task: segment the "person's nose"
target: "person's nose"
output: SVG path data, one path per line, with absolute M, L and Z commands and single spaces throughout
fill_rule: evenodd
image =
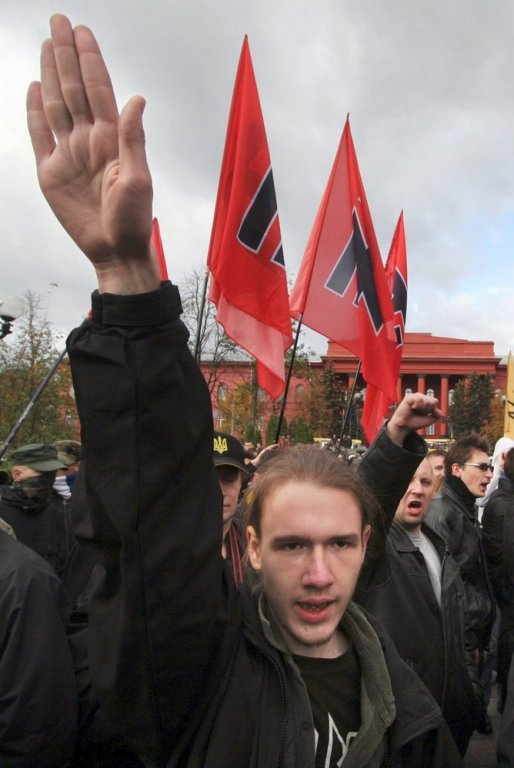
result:
M 307 565 L 303 579 L 303 585 L 315 587 L 319 589 L 323 589 L 333 584 L 334 578 L 328 562 L 327 553 L 324 547 L 320 546 L 312 549 L 308 556 Z
M 411 481 L 410 493 L 417 496 L 422 495 L 423 488 L 420 481 L 416 480 Z

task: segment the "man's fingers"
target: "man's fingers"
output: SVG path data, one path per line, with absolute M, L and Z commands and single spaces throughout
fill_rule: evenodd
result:
M 51 155 L 55 148 L 55 141 L 53 133 L 48 123 L 43 107 L 41 93 L 41 86 L 39 82 L 34 82 L 30 84 L 27 94 L 27 120 L 29 131 L 37 165 L 38 165 L 47 157 Z
M 142 120 L 145 102 L 141 96 L 133 96 L 122 111 L 119 121 L 119 149 L 120 175 L 126 182 L 130 181 L 136 184 L 151 185 L 151 177 L 147 162 L 145 147 L 145 138 Z
M 41 51 L 41 92 L 43 108 L 45 112 L 46 118 L 53 132 L 58 136 L 69 132 L 73 126 L 72 119 L 62 94 L 59 74 L 55 57 L 54 46 L 51 40 L 47 40 L 43 44 Z
M 58 14 L 51 17 L 50 23 L 52 36 L 53 50 L 55 65 L 55 80 L 48 82 L 52 87 L 52 94 L 55 99 L 59 96 L 68 113 L 70 120 L 74 123 L 92 119 L 80 69 L 79 56 L 76 46 L 72 27 L 70 22 L 65 16 Z
M 98 119 L 113 123 L 118 121 L 118 110 L 111 80 L 97 41 L 90 29 L 84 26 L 77 26 L 74 31 L 74 41 L 78 57 L 81 78 L 87 99 L 88 106 L 93 120 Z
M 118 112 L 111 81 L 97 42 L 91 30 L 83 25 L 73 29 L 69 20 L 66 16 L 58 14 L 51 17 L 52 48 L 53 59 L 48 51 L 45 63 L 46 78 L 43 82 L 43 97 L 50 124 L 56 133 L 69 129 L 70 125 L 86 122 L 93 122 L 97 119 L 113 123 L 117 122 Z

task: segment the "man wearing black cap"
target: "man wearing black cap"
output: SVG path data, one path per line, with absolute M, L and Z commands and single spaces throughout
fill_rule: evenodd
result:
M 239 585 L 243 580 L 242 556 L 244 549 L 244 537 L 234 521 L 234 517 L 242 488 L 243 478 L 248 471 L 245 465 L 245 455 L 243 447 L 239 440 L 233 436 L 223 432 L 214 432 L 213 457 L 220 486 L 223 496 L 223 530 L 222 555 L 231 565 L 235 583 Z
M 54 569 L 58 575 L 62 575 L 68 552 L 66 541 L 63 504 L 53 489 L 56 471 L 67 467 L 58 457 L 56 447 L 48 444 L 29 444 L 16 449 L 11 455 L 12 468 L 11 473 L 12 480 L 10 485 L 1 491 L 0 515 L 13 529 L 17 539 L 43 557 Z

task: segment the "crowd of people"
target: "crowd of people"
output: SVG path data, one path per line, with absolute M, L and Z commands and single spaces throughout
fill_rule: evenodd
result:
M 132 98 L 120 115 L 101 53 L 92 32 L 59 15 L 51 19 L 51 38 L 42 44 L 41 81 L 29 86 L 28 121 L 42 191 L 58 220 L 95 267 L 98 280 L 90 318 L 70 335 L 68 347 L 81 426 L 81 444 L 65 441 L 21 446 L 10 455 L 10 482 L 1 488 L 0 764 L 14 768 L 153 767 L 221 768 L 446 767 L 461 766 L 474 729 L 488 730 L 487 706 L 494 668 L 504 717 L 498 740 L 498 766 L 514 766 L 513 564 L 514 441 L 501 443 L 490 460 L 487 442 L 475 434 L 457 440 L 446 453 L 430 452 L 418 432 L 441 418 L 437 400 L 420 393 L 406 395 L 367 451 L 354 463 L 335 442 L 330 451 L 308 446 L 270 446 L 259 453 L 228 434 L 213 431 L 210 399 L 204 380 L 189 351 L 177 288 L 161 278 L 150 246 L 152 186 L 145 154 L 141 97 Z M 488 498 L 479 520 L 477 499 Z

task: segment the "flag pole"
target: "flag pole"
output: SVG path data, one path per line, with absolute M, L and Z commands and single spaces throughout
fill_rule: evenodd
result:
M 349 398 L 344 418 L 342 424 L 340 437 L 341 441 L 346 431 L 346 428 L 351 407 L 354 395 L 358 377 L 360 373 L 362 362 L 360 358 L 357 368 L 354 379 Z
M 209 273 L 209 268 L 206 266 L 204 282 L 197 323 L 196 335 L 194 351 L 194 359 L 199 365 L 201 357 L 201 348 L 200 350 L 201 337 L 203 326 L 206 297 Z
M 4 456 L 10 444 L 24 423 L 33 407 L 41 395 L 67 353 L 66 347 L 59 355 L 55 362 L 43 380 L 40 384 L 22 413 L 2 444 L 0 446 L 0 459 Z
M 289 387 L 292 376 L 293 367 L 295 359 L 303 317 L 303 311 L 299 317 L 297 329 L 292 353 L 283 396 L 281 409 L 278 422 L 275 440 L 275 444 L 279 442 L 280 432 L 284 417 Z

